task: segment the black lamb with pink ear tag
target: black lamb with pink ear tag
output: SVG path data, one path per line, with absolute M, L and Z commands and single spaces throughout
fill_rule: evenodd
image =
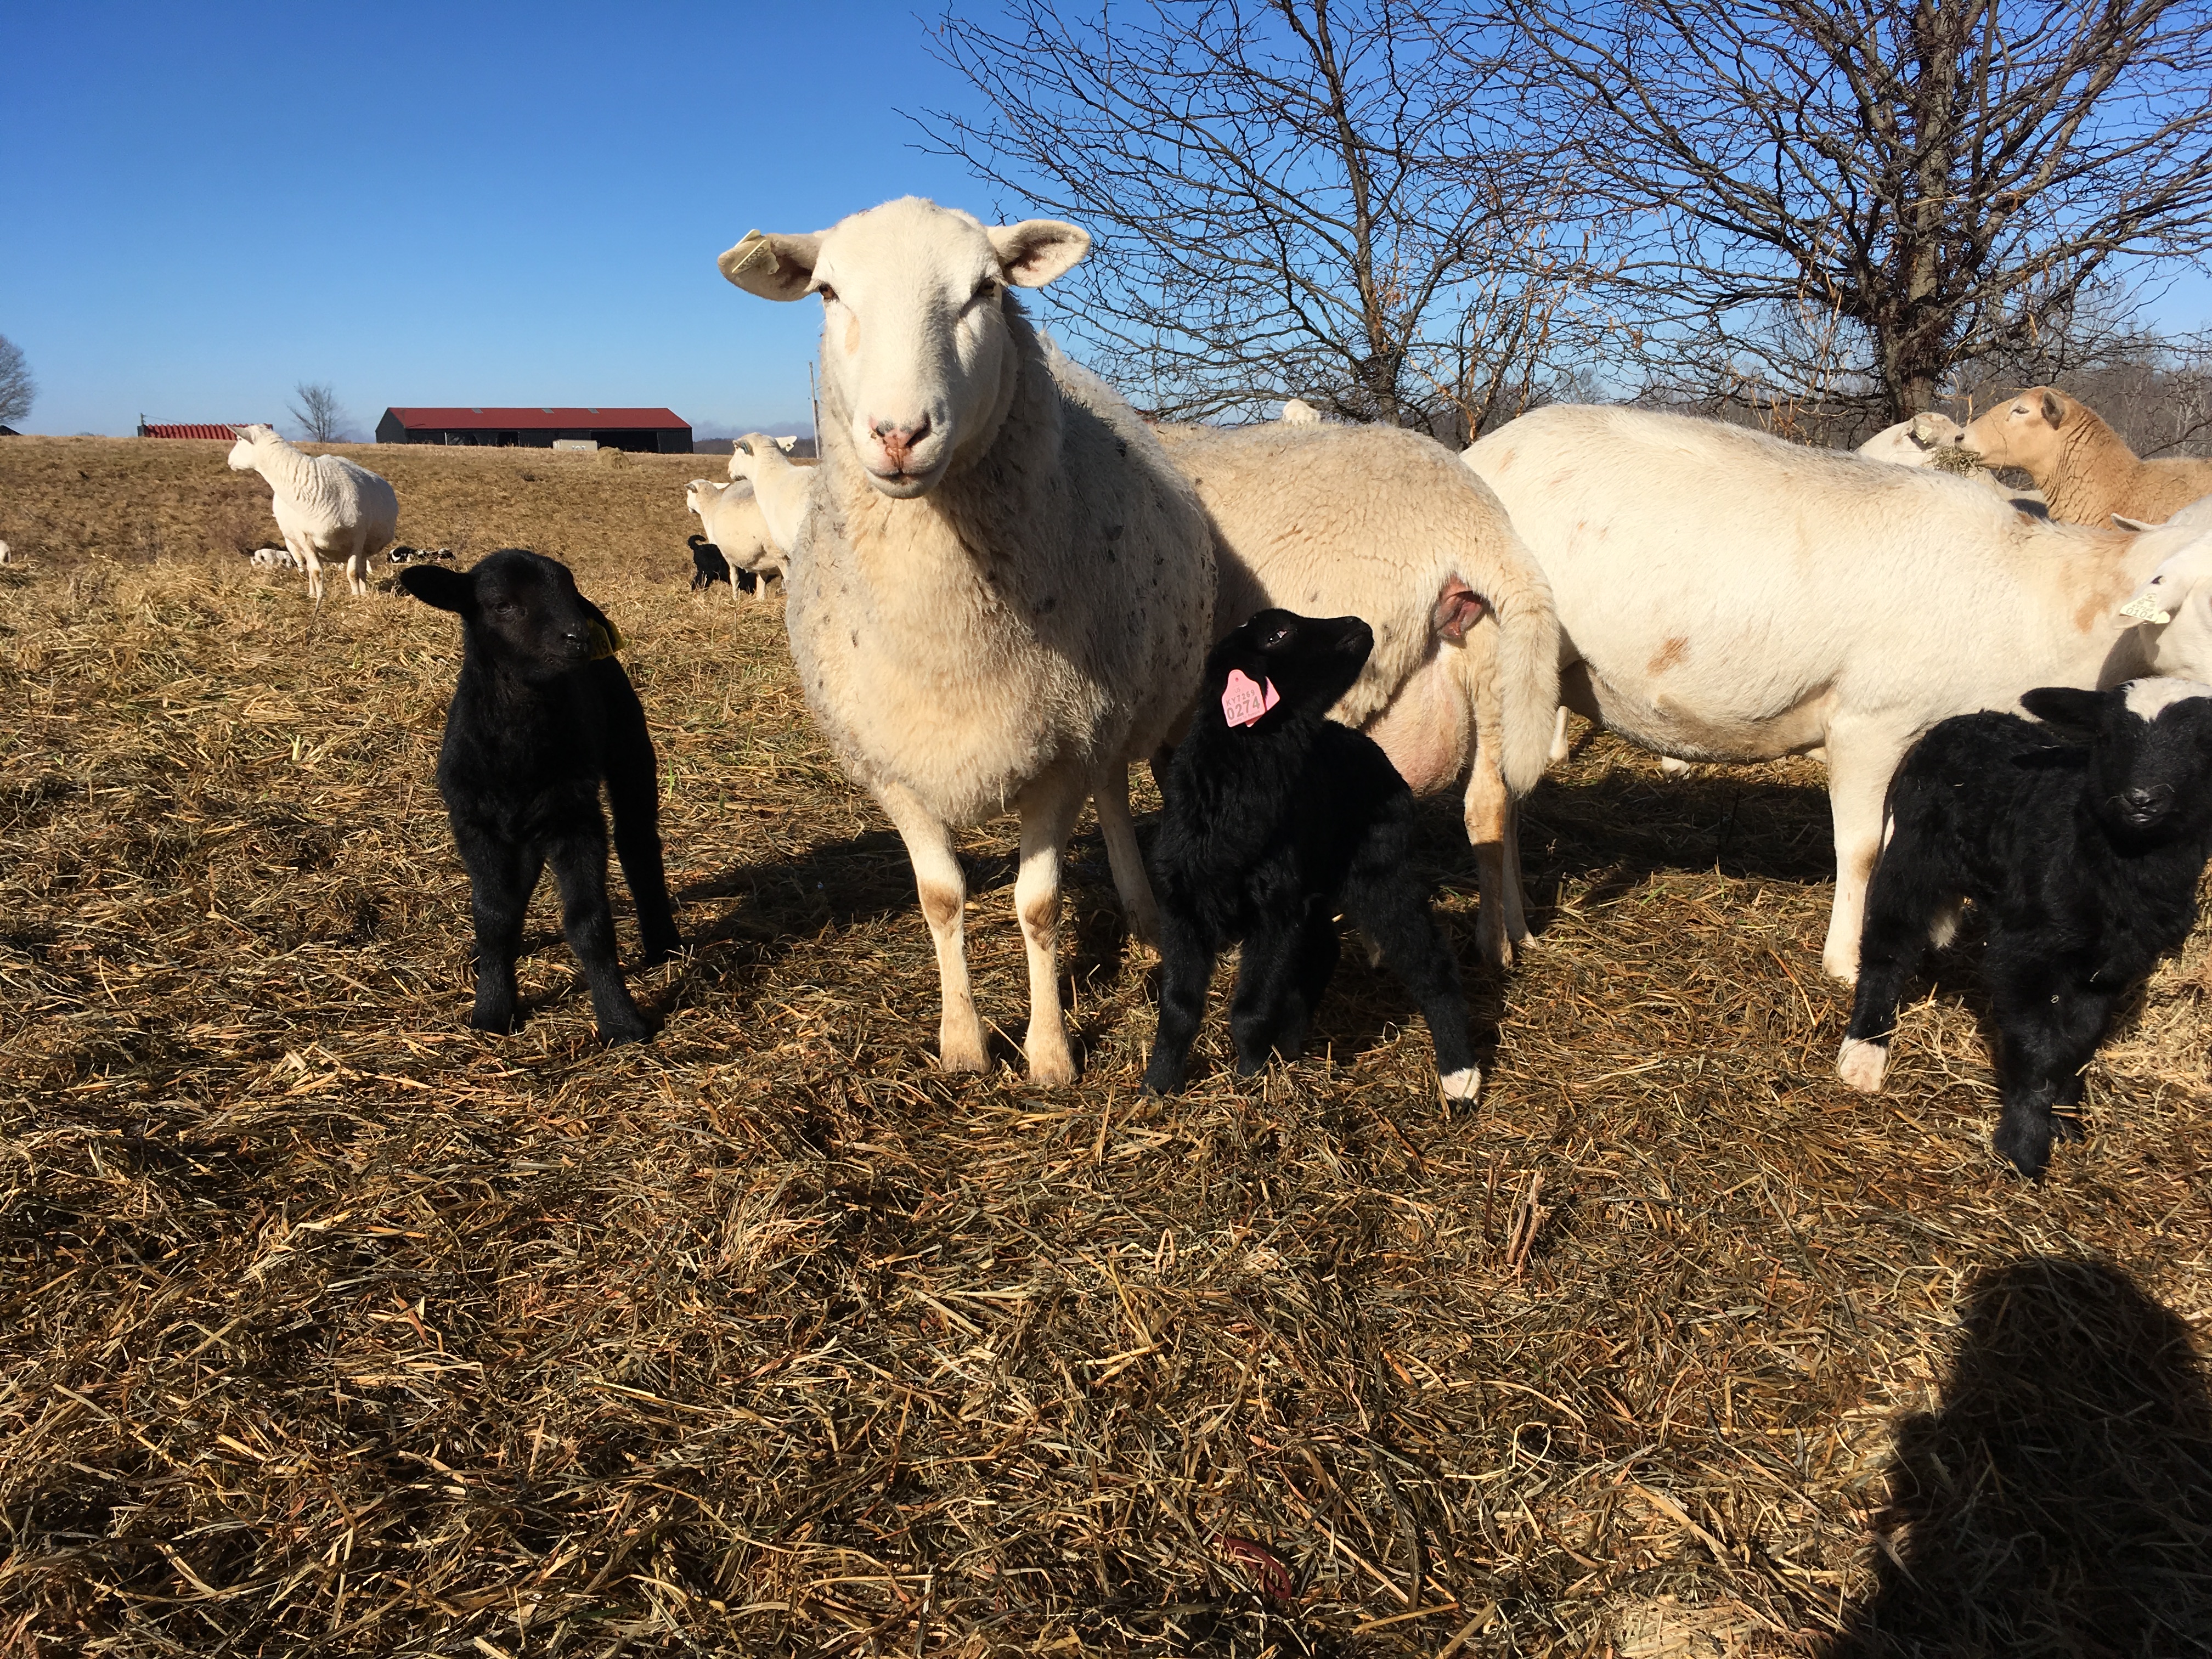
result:
M 1297 1058 L 1340 955 L 1336 914 L 1347 914 L 1413 993 L 1429 1024 L 1445 1093 L 1471 1097 L 1477 1080 L 1456 962 L 1409 862 L 1414 807 L 1409 789 L 1375 742 L 1325 717 L 1359 675 L 1374 643 L 1370 627 L 1357 617 L 1316 620 L 1273 609 L 1259 613 L 1227 636 L 1209 655 L 1194 724 L 1163 773 L 1164 819 L 1149 861 L 1164 929 L 1159 1023 L 1144 1085 L 1163 1095 L 1180 1089 L 1218 953 L 1231 943 L 1243 945 L 1231 1022 L 1242 1075 L 1258 1070 L 1273 1053 Z

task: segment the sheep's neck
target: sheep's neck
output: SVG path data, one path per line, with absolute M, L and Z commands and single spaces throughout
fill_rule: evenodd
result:
M 2086 409 L 2077 409 L 2071 422 L 2057 434 L 2057 454 L 2046 477 L 2035 478 L 2053 518 L 2104 527 L 2110 524 L 2108 514 L 2123 497 L 2142 463 L 2127 444 L 2102 419 Z
M 313 489 L 313 459 L 279 440 L 255 445 L 254 451 L 254 467 L 272 487 L 288 496 L 298 498 Z

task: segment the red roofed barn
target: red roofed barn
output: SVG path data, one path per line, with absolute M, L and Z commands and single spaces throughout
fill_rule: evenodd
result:
M 229 423 L 147 423 L 142 418 L 136 433 L 141 438 L 219 440 L 227 442 L 234 442 L 237 435 L 235 427 Z
M 593 441 L 599 446 L 635 452 L 688 454 L 693 452 L 690 427 L 666 408 L 392 407 L 386 410 L 375 431 L 378 442 L 470 446 L 550 447 L 556 441 Z

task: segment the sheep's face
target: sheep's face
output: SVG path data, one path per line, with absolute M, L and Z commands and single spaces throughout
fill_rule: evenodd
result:
M 2212 536 L 2192 526 L 2154 526 L 2142 534 L 2178 543 L 2180 548 L 2157 565 L 2149 580 L 2119 609 L 2118 620 L 2139 627 L 2144 659 L 2153 673 L 2212 681 Z
M 2056 453 L 2056 435 L 2069 410 L 2066 398 L 2053 388 L 2040 386 L 2023 390 L 2012 399 L 1985 412 L 1965 429 L 1962 441 L 1982 456 L 1984 464 L 1991 468 L 2018 466 L 2039 474 Z
M 1234 697 L 1257 698 L 1256 715 L 1325 714 L 1355 684 L 1374 646 L 1371 628 L 1360 617 L 1310 618 L 1278 608 L 1260 611 L 1223 639 L 1208 655 L 1205 696 L 1208 702 L 1218 701 L 1231 725 L 1256 724 L 1244 720 Z
M 769 236 L 755 231 L 720 258 L 721 269 L 731 282 L 765 297 L 787 301 L 816 293 L 824 306 L 822 364 L 854 450 L 873 487 L 902 500 L 927 494 L 952 468 L 988 448 L 1012 402 L 1020 366 L 1005 310 L 1009 286 L 1042 287 L 1072 267 L 1089 249 L 1088 233 L 1060 222 L 1036 220 L 996 228 L 918 198 L 904 198 L 850 217 L 813 236 Z
M 582 666 L 594 655 L 593 624 L 602 621 L 595 608 L 580 594 L 566 565 L 526 550 L 509 549 L 495 552 L 465 573 L 412 564 L 401 573 L 399 585 L 420 600 L 461 616 L 471 648 L 501 672 L 532 683 L 550 680 Z
M 274 435 L 274 429 L 264 424 L 252 424 L 234 428 L 237 435 L 237 440 L 228 457 L 228 465 L 231 470 L 242 471 L 253 471 L 256 465 L 255 449 L 258 441 Z
M 2158 678 L 2136 680 L 2104 692 L 2048 688 L 2029 692 L 2021 700 L 2027 710 L 2071 739 L 2091 744 L 2089 803 L 2101 822 L 2122 841 L 2158 842 L 2203 833 L 2212 810 L 2212 686 L 2191 679 Z

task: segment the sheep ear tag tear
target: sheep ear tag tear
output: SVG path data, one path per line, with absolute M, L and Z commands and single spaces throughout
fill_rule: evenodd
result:
M 2121 614 L 2156 624 L 2171 623 L 2172 617 L 2146 592 L 2132 599 L 2120 608 Z
M 627 647 L 628 641 L 611 620 L 604 623 L 595 620 L 591 623 L 592 659 L 595 661 L 614 656 Z
M 1279 695 L 1270 681 L 1254 682 L 1240 670 L 1231 670 L 1220 702 L 1225 720 L 1231 726 L 1250 726 L 1280 701 Z

